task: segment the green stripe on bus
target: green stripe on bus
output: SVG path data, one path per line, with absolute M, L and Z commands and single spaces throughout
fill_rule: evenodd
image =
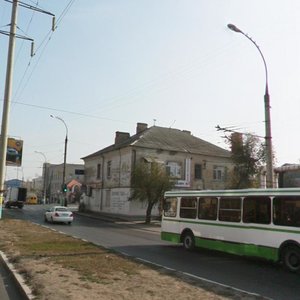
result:
M 174 233 L 165 232 L 161 232 L 161 239 L 166 241 L 175 242 L 173 243 L 178 243 L 182 242 L 180 240 L 180 234 Z
M 195 243 L 197 247 L 201 247 L 213 250 L 216 250 L 233 254 L 244 256 L 253 256 L 262 258 L 274 261 L 278 261 L 278 250 L 275 248 L 251 244 L 232 243 L 232 242 L 216 240 L 212 240 L 195 237 Z
M 278 259 L 278 249 L 269 247 L 251 244 L 244 244 L 218 240 L 208 239 L 197 237 L 195 237 L 195 243 L 196 247 L 200 247 L 208 249 L 220 251 L 238 255 L 243 256 L 253 256 L 263 258 L 268 260 L 277 261 Z M 176 233 L 165 232 L 161 232 L 161 239 L 164 240 L 176 243 L 180 243 L 180 235 Z

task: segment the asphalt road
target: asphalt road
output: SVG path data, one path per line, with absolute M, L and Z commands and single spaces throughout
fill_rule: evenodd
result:
M 259 296 L 271 299 L 282 300 L 293 299 L 300 299 L 300 274 L 294 274 L 286 271 L 279 265 L 260 260 L 239 257 L 222 253 L 204 250 L 203 249 L 193 252 L 186 252 L 181 246 L 168 243 L 160 240 L 159 230 L 151 231 L 140 226 L 104 222 L 104 221 L 82 216 L 76 216 L 74 223 L 70 226 L 66 225 L 51 224 L 47 224 L 47 226 L 74 236 L 85 239 L 99 245 L 107 247 L 128 255 L 147 261 L 190 276 L 197 280 L 198 279 L 213 282 L 239 290 L 248 292 L 250 296 Z M 13 209 L 4 212 L 16 218 L 27 219 L 44 225 L 42 211 L 46 208 L 41 206 L 26 206 L 23 210 Z

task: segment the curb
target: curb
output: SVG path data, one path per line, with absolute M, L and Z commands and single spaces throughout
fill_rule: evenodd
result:
M 95 214 L 91 214 L 84 212 L 80 212 L 76 211 L 75 214 L 91 218 L 92 219 L 96 219 L 101 220 L 105 222 L 119 224 L 123 224 L 131 227 L 135 227 L 142 230 L 157 232 L 158 229 L 162 227 L 160 222 L 156 223 L 146 224 L 142 221 L 138 220 L 130 220 L 116 216 L 107 215 Z
M 25 282 L 24 278 L 18 273 L 14 267 L 9 261 L 6 255 L 1 251 L 0 252 L 0 259 L 2 260 L 3 264 L 8 272 L 12 275 L 12 278 L 18 288 L 20 292 L 24 298 L 24 300 L 34 300 L 35 298 L 36 297 L 32 294 L 32 290 L 29 287 Z

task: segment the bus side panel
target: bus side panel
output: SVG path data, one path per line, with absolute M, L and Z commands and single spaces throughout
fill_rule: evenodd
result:
M 180 235 L 176 233 L 168 232 L 163 232 L 162 230 L 161 235 L 161 239 L 167 241 L 169 241 L 175 243 L 180 243 Z
M 278 252 L 280 238 L 277 231 L 277 233 L 268 232 L 268 238 L 262 234 L 262 229 L 256 230 L 246 225 L 238 225 L 238 223 L 233 224 L 217 222 L 199 222 L 189 222 L 188 227 L 186 222 L 180 222 L 180 232 L 182 232 L 186 229 L 190 229 L 193 233 L 195 237 L 195 246 L 244 256 L 255 256 L 274 261 L 277 261 L 279 257 Z M 277 240 L 276 244 L 272 243 Z
M 180 243 L 179 224 L 178 220 L 174 219 L 168 220 L 170 219 L 164 219 L 163 223 L 162 221 L 161 234 L 161 239 L 163 240 L 172 242 L 176 243 Z
M 251 244 L 242 244 L 223 240 L 214 240 L 196 237 L 196 246 L 199 247 L 225 252 L 242 256 L 253 256 L 263 258 L 268 260 L 277 261 L 278 257 L 278 249 L 273 248 Z

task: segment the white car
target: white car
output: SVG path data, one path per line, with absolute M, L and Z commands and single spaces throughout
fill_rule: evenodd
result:
M 70 224 L 73 222 L 73 214 L 67 207 L 61 206 L 56 206 L 52 207 L 45 212 L 44 217 L 45 222 L 53 222 L 51 223 L 58 222 Z

